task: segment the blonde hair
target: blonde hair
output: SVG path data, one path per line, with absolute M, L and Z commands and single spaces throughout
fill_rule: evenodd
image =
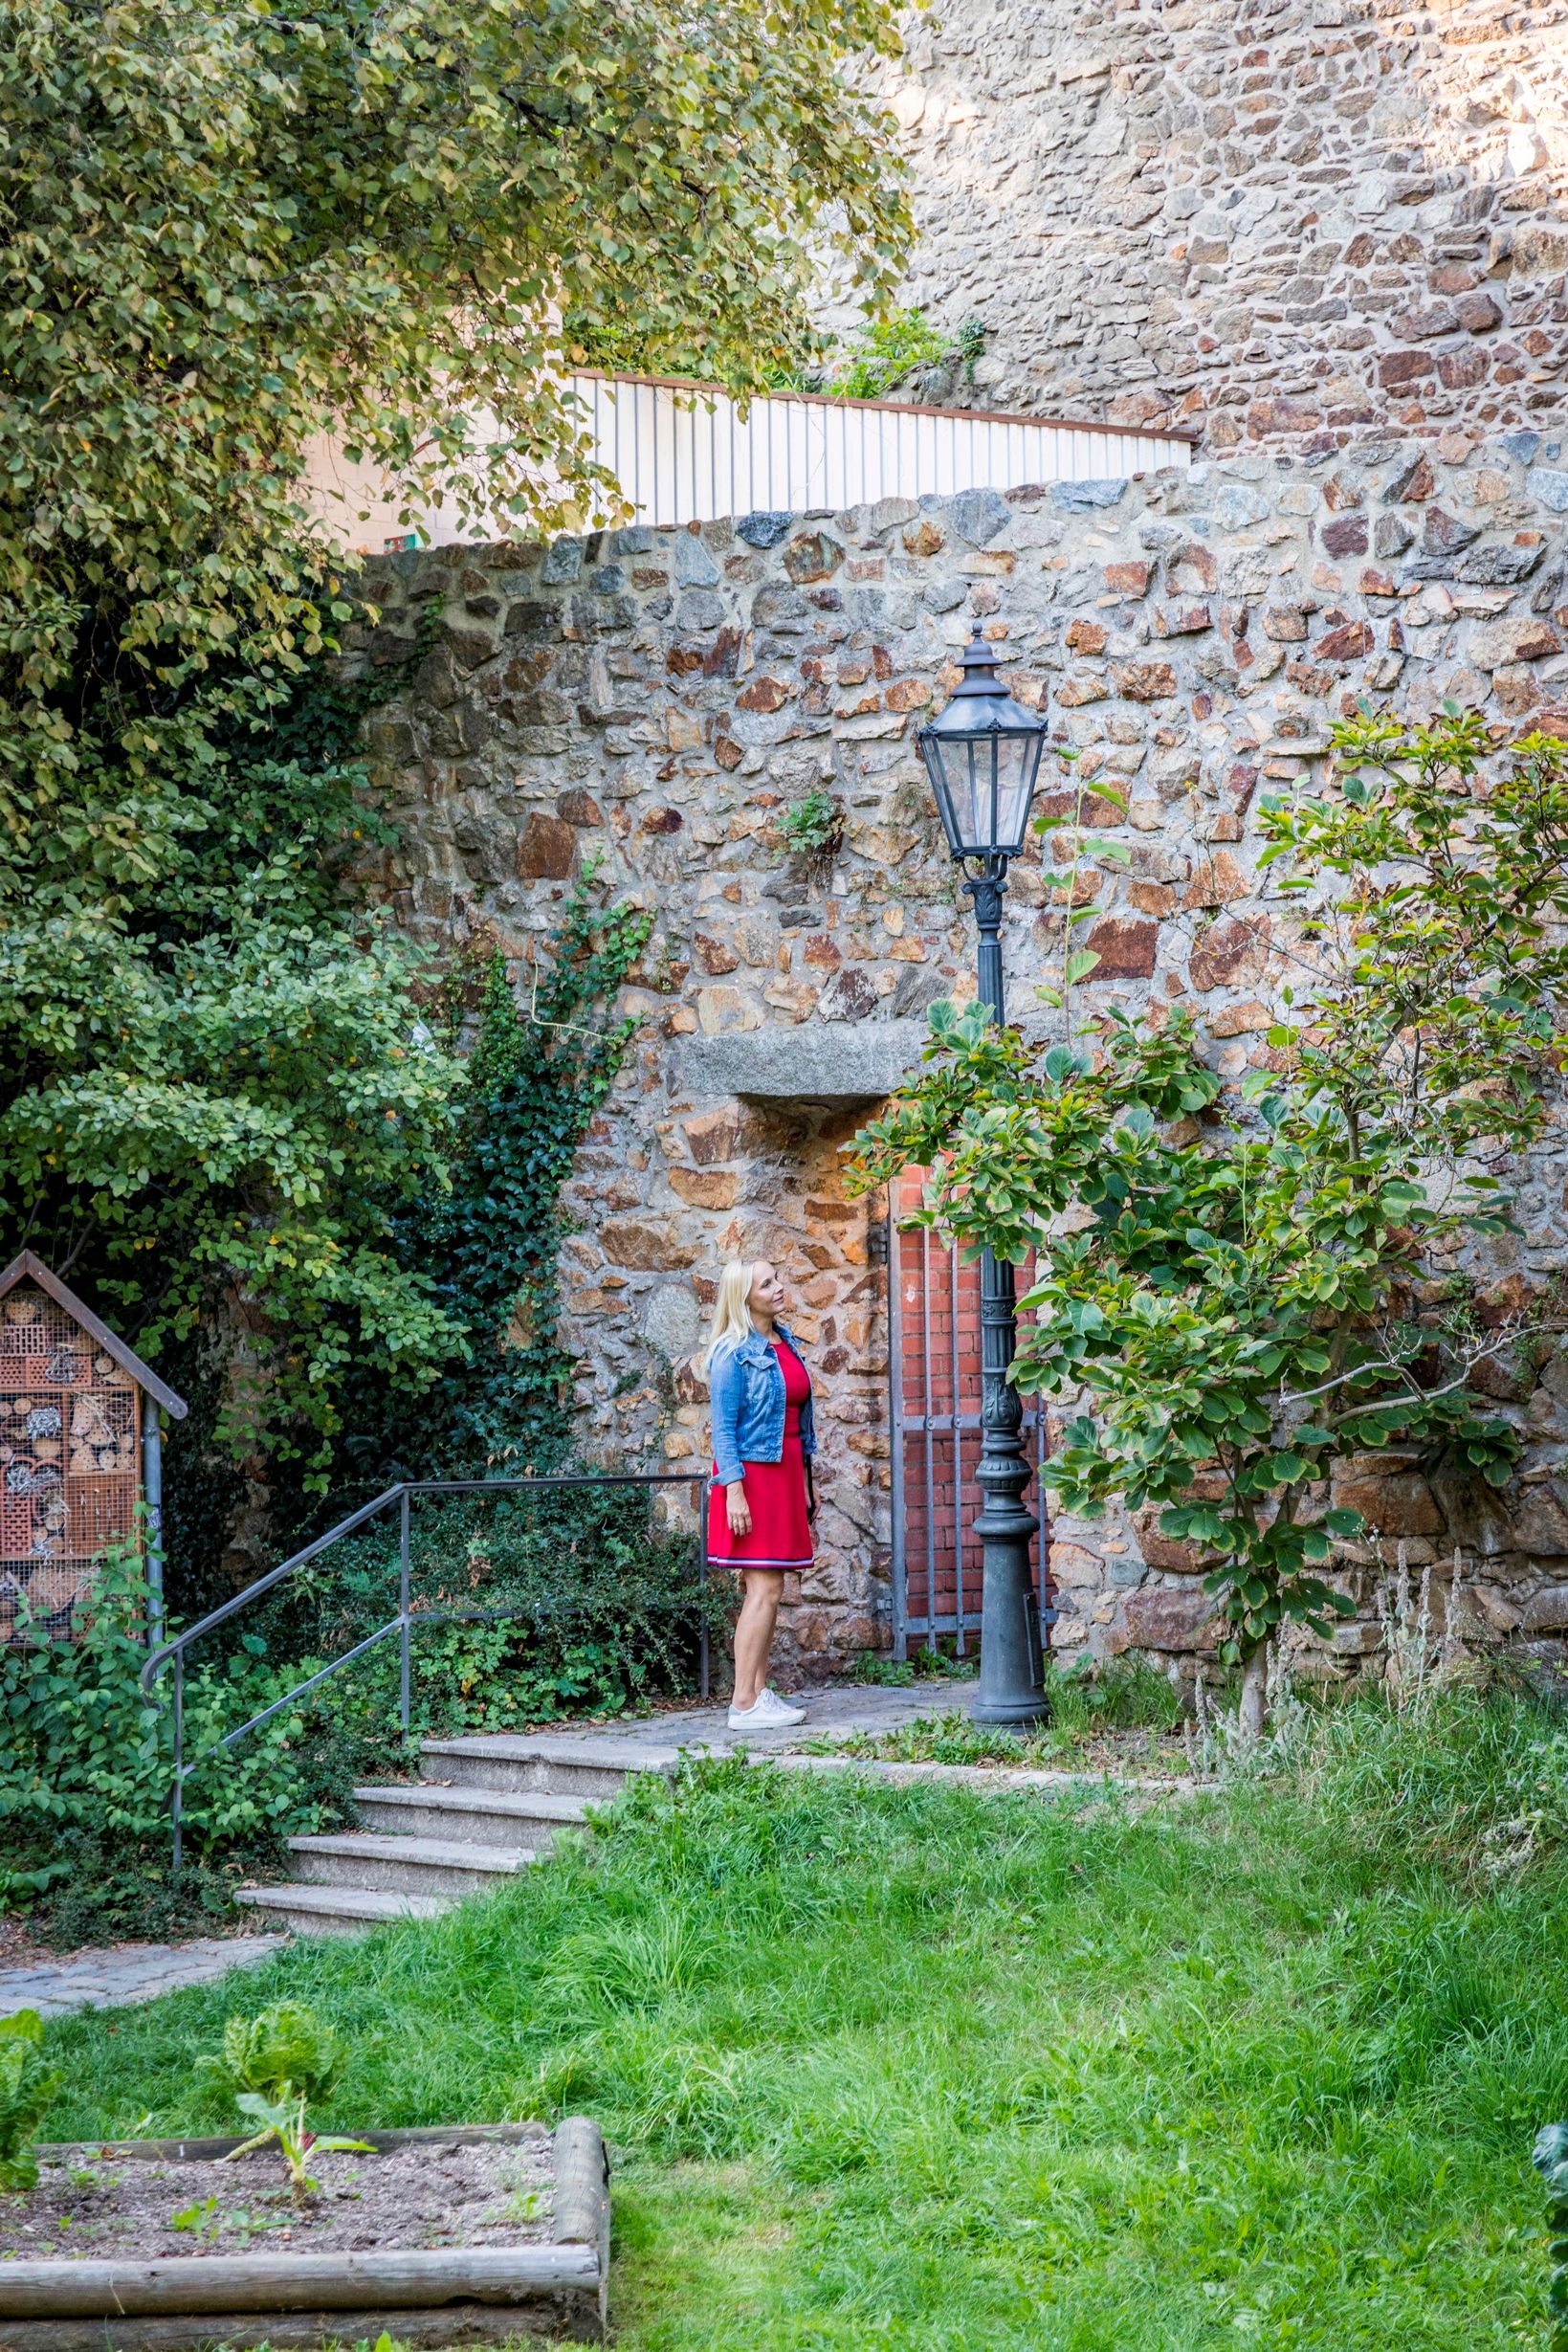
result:
M 730 1260 L 724 1265 L 719 1278 L 710 1329 L 701 1361 L 704 1373 L 710 1372 L 716 1353 L 726 1344 L 737 1344 L 751 1335 L 755 1327 L 748 1303 L 756 1261 Z

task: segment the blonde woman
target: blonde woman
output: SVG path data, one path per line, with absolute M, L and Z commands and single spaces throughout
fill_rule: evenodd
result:
M 743 1600 L 735 1633 L 735 1682 L 728 1720 L 732 1730 L 774 1729 L 803 1720 L 806 1710 L 786 1704 L 766 1684 L 769 1657 L 785 1571 L 808 1568 L 812 1562 L 814 1426 L 809 1374 L 782 1318 L 788 1301 L 772 1264 L 731 1260 L 722 1271 L 704 1361 L 710 1384 L 714 1456 L 709 1522 L 709 1557 L 742 1573 Z

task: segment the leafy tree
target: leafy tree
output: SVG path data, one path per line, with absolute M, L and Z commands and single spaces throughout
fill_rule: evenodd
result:
M 1428 727 L 1368 715 L 1336 728 L 1334 788 L 1263 810 L 1264 855 L 1301 912 L 1295 980 L 1284 987 L 1267 1059 L 1229 1099 L 1203 1059 L 1193 1019 L 1104 1013 L 1091 1038 L 1036 1049 L 971 1010 L 934 1008 L 928 1073 L 859 1143 L 858 1183 L 883 1182 L 912 1161 L 933 1168 L 919 1220 L 1037 1269 L 1014 1372 L 1020 1387 L 1077 1399 L 1043 1477 L 1067 1508 L 1093 1517 L 1116 1498 L 1194 1547 L 1223 1616 L 1227 1655 L 1244 1667 L 1244 1720 L 1262 1723 L 1264 1645 L 1286 1618 L 1325 1632 L 1353 1603 L 1327 1579 L 1336 1542 L 1366 1532 L 1358 1512 L 1328 1507 L 1335 1459 L 1400 1441 L 1501 1485 L 1517 1452 L 1513 1431 L 1470 1386 L 1477 1362 L 1518 1339 L 1519 1321 L 1481 1314 L 1473 1242 L 1507 1226 L 1506 1169 L 1541 1130 L 1555 1080 L 1568 951 L 1568 747 L 1531 735 L 1486 779 L 1487 730 L 1478 717 L 1451 710 Z
M 223 1308 L 250 1324 L 250 1388 L 226 1400 L 232 1438 L 301 1450 L 320 1479 L 340 1434 L 344 1367 L 358 1360 L 390 1386 L 428 1387 L 460 1342 L 458 1323 L 427 1276 L 392 1248 L 400 1209 L 440 1188 L 461 1072 L 420 1020 L 410 957 L 355 893 L 352 860 L 376 825 L 342 697 L 311 677 L 350 611 L 331 534 L 311 523 L 301 494 L 307 447 L 322 432 L 386 468 L 402 493 L 548 528 L 606 499 L 563 388 L 563 367 L 595 337 L 635 338 L 643 362 L 718 377 L 741 391 L 808 344 L 801 297 L 823 243 L 842 249 L 872 297 L 888 281 L 908 224 L 884 159 L 879 119 L 840 70 L 851 50 L 896 51 L 891 0 L 331 0 L 279 12 L 263 0 L 0 0 L 0 1250 L 29 1241 L 105 1300 L 145 1350 L 165 1355 Z

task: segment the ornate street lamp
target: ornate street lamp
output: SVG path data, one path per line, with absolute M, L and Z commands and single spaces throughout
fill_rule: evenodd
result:
M 1046 723 L 1006 694 L 996 676 L 996 655 L 977 625 L 961 658 L 962 676 L 945 709 L 917 735 L 953 857 L 962 867 L 975 905 L 979 932 L 978 994 L 999 1026 L 1005 1017 L 1001 929 L 1008 862 L 1022 850 L 1046 738 Z M 972 1718 L 982 1724 L 1023 1725 L 1046 1720 L 1041 1629 L 1029 1555 L 1038 1521 L 1022 1502 L 1031 1473 L 1022 1441 L 1022 1403 L 1007 1375 L 1016 1345 L 1014 1269 L 986 1251 L 981 1260 L 982 1453 L 976 1475 L 984 1500 L 974 1524 L 983 1547 L 982 1649 L 979 1692 Z

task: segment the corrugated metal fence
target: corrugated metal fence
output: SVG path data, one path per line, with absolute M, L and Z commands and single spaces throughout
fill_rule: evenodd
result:
M 838 510 L 890 497 L 949 496 L 972 488 L 1005 489 L 1061 481 L 1110 479 L 1191 462 L 1190 443 L 1177 436 L 1005 415 L 793 394 L 757 398 L 745 412 L 719 391 L 657 380 L 583 374 L 573 388 L 587 409 L 597 455 L 614 474 L 643 521 L 670 526 L 757 511 Z

